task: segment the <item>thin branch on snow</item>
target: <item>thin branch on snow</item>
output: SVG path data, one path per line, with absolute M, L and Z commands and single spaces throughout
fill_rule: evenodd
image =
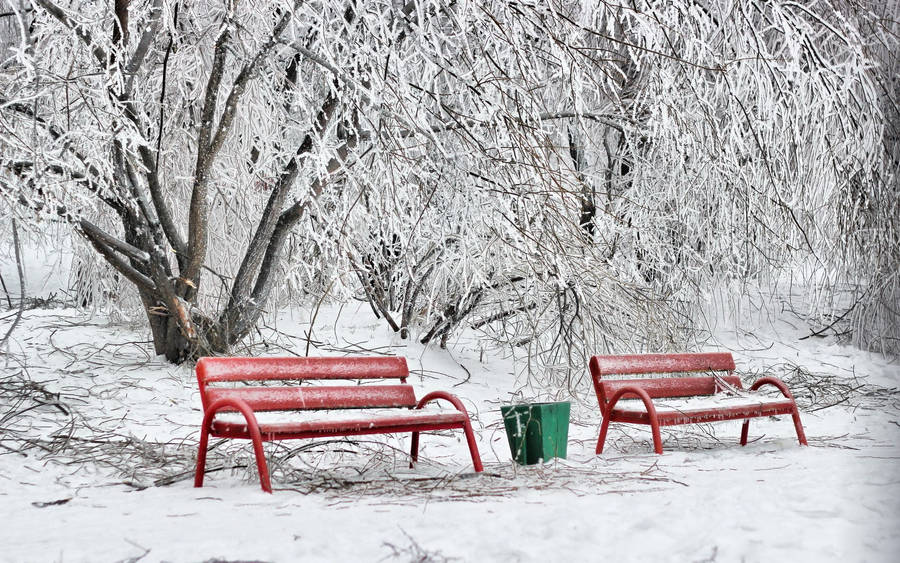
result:
M 15 219 L 12 219 L 12 225 L 13 245 L 15 254 L 16 266 L 19 282 L 19 306 L 14 319 L 10 326 L 0 341 L 0 348 L 1 350 L 21 320 L 22 314 L 24 310 L 26 297 L 24 267 L 23 268 L 21 245 Z

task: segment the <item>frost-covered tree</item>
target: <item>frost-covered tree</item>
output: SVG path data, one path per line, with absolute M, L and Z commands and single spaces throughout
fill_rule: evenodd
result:
M 479 39 L 492 52 L 531 53 L 527 66 L 488 65 L 472 72 L 478 84 L 501 83 L 511 99 L 528 100 L 534 84 L 558 84 L 536 102 L 546 114 L 569 119 L 541 120 L 532 108 L 532 128 L 520 127 L 510 135 L 534 135 L 533 149 L 515 155 L 513 168 L 473 161 L 477 150 L 454 155 L 435 177 L 445 187 L 410 205 L 407 218 L 399 217 L 394 204 L 364 211 L 382 218 L 377 235 L 362 239 L 391 245 L 368 249 L 363 281 L 380 314 L 400 313 L 388 321 L 402 331 L 412 311 L 428 311 L 423 338 L 444 337 L 462 320 L 528 350 L 526 355 L 545 369 L 580 372 L 587 355 L 606 349 L 682 347 L 701 306 L 697 296 L 718 280 L 763 282 L 787 272 L 812 292 L 811 329 L 819 333 L 855 306 L 843 290 L 848 285 L 865 296 L 875 287 L 896 293 L 896 237 L 896 167 L 883 144 L 892 137 L 885 108 L 896 106 L 881 84 L 893 75 L 872 52 L 895 53 L 897 41 L 878 5 L 729 2 L 675 2 L 664 5 L 554 4 L 543 11 L 516 6 L 493 13 L 504 31 Z M 498 137 L 496 121 L 468 128 L 470 146 L 523 146 Z M 883 297 L 877 310 L 890 331 L 899 325 Z M 445 91 L 461 93 L 467 82 L 450 82 Z M 387 239 L 382 224 L 394 225 Z
M 871 12 L 851 12 L 859 16 L 859 24 L 865 39 L 863 50 L 873 64 L 874 82 L 884 123 L 879 161 L 870 174 L 853 176 L 850 181 L 852 197 L 847 198 L 848 215 L 854 219 L 843 224 L 848 234 L 846 251 L 839 255 L 845 259 L 844 268 L 857 275 L 852 277 L 860 282 L 854 285 L 851 305 L 833 315 L 837 321 L 848 319 L 853 339 L 858 345 L 887 353 L 900 354 L 900 275 L 900 44 L 900 18 L 900 1 L 890 0 L 874 5 Z
M 878 20 L 864 5 L 680 1 L 665 3 L 438 1 L 126 1 L 34 0 L 11 7 L 18 36 L 0 64 L 0 191 L 7 207 L 43 219 L 62 218 L 84 237 L 117 275 L 136 288 L 158 351 L 175 361 L 200 353 L 225 352 L 254 328 L 274 293 L 296 285 L 344 295 L 357 291 L 397 330 L 444 342 L 465 323 L 525 349 L 529 358 L 553 369 L 581 368 L 585 355 L 604 349 L 672 346 L 683 341 L 691 324 L 693 296 L 711 278 L 745 279 L 804 261 L 837 273 L 831 252 L 861 232 L 875 173 L 883 170 L 883 115 L 865 23 Z

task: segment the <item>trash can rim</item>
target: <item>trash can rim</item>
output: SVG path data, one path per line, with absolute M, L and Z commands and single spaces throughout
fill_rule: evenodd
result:
M 501 405 L 501 409 L 507 408 L 506 409 L 518 407 L 523 406 L 537 406 L 535 407 L 544 406 L 554 405 L 569 404 L 572 402 L 568 401 L 553 401 L 551 402 L 525 402 L 517 403 L 506 405 Z

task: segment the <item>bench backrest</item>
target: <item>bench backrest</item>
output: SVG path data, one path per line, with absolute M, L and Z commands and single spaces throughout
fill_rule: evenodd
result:
M 269 358 L 229 357 L 204 357 L 199 360 L 195 369 L 204 410 L 213 402 L 222 398 L 238 398 L 246 402 L 254 411 L 396 407 L 412 407 L 417 405 L 413 387 L 405 383 L 409 373 L 405 357 L 352 357 L 330 358 L 287 357 Z M 288 380 L 302 381 L 317 380 L 364 380 L 398 379 L 400 384 L 382 385 L 253 386 L 252 382 Z M 224 383 L 252 383 L 244 386 L 219 386 Z
M 601 406 L 606 404 L 619 389 L 626 386 L 637 386 L 646 391 L 651 398 L 665 398 L 710 395 L 722 390 L 722 386 L 715 376 L 680 376 L 680 374 L 703 372 L 727 372 L 719 378 L 735 388 L 741 388 L 740 378 L 733 375 L 735 365 L 731 353 L 684 353 L 676 354 L 606 355 L 592 357 L 589 365 L 596 393 Z M 607 376 L 645 374 L 671 375 L 669 377 L 610 379 Z

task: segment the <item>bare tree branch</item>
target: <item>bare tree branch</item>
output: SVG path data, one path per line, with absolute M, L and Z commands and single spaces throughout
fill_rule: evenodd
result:
M 229 22 L 226 23 L 216 43 L 213 66 L 206 88 L 206 93 L 201 120 L 194 184 L 189 213 L 188 258 L 185 269 L 182 273 L 183 278 L 193 281 L 200 273 L 200 269 L 204 261 L 207 244 L 208 216 L 207 187 L 209 170 L 229 132 L 241 98 L 245 91 L 247 84 L 258 72 L 263 58 L 277 43 L 278 38 L 293 16 L 293 10 L 284 14 L 275 26 L 270 37 L 258 50 L 248 63 L 244 65 L 234 82 L 226 100 L 224 109 L 213 137 L 212 124 L 218 97 L 218 91 L 224 69 L 226 47 L 230 38 Z M 301 1 L 295 0 L 295 8 Z
M 69 170 L 58 164 L 43 163 L 44 170 L 78 183 L 86 188 L 89 192 L 94 194 L 98 199 L 106 204 L 120 215 L 127 213 L 126 207 L 119 199 L 110 197 L 104 194 L 102 189 L 103 184 L 82 173 Z M 29 161 L 4 162 L 6 168 L 22 177 L 24 172 L 35 168 L 34 162 Z
M 329 94 L 326 99 L 316 118 L 316 131 L 307 135 L 283 171 L 274 187 L 262 216 L 233 283 L 230 300 L 227 309 L 233 312 L 249 294 L 257 272 L 278 221 L 284 201 L 298 174 L 301 158 L 312 150 L 315 138 L 320 138 L 334 117 L 337 104 L 336 96 Z M 235 313 L 225 313 L 229 317 Z
M 95 59 L 104 67 L 108 64 L 109 59 L 107 54 L 103 48 L 97 45 L 90 33 L 77 23 L 70 18 L 62 9 L 49 0 L 33 0 L 35 4 L 41 7 L 48 13 L 74 32 L 91 51 Z
M 226 99 L 224 109 L 214 136 L 208 148 L 210 155 L 210 164 L 215 157 L 229 132 L 240 101 L 250 80 L 258 74 L 264 58 L 278 42 L 279 37 L 287 26 L 293 16 L 293 10 L 284 14 L 275 26 L 269 39 L 259 48 L 254 56 L 244 65 L 236 78 Z M 294 9 L 300 4 L 302 0 L 295 0 Z
M 83 219 L 78 222 L 79 230 L 98 252 L 105 258 L 107 262 L 130 281 L 140 288 L 146 291 L 153 292 L 157 289 L 152 279 L 151 279 L 135 269 L 125 260 L 119 256 L 107 242 L 96 233 L 104 233 Z M 122 245 L 126 245 L 127 243 L 116 241 Z
M 162 228 L 169 243 L 176 252 L 180 269 L 184 269 L 187 258 L 187 245 L 179 233 L 168 205 L 165 201 L 162 187 L 159 181 L 159 175 L 155 166 L 156 162 L 148 147 L 142 145 L 138 147 L 138 151 L 152 201 Z
M 128 78 L 122 96 L 127 98 L 130 94 L 134 83 L 134 78 L 141 67 L 152 44 L 158 34 L 161 25 L 162 5 L 162 0 L 154 0 L 150 10 L 150 21 L 148 26 L 146 26 L 136 49 L 126 67 L 124 72 Z
M 20 321 L 25 307 L 25 279 L 21 253 L 21 246 L 15 219 L 12 219 L 12 226 L 13 241 L 17 270 L 19 281 L 19 307 L 17 311 L 16 316 L 6 333 L 0 341 L 0 348 L 2 348 Z
M 9 109 L 22 114 L 30 118 L 52 137 L 56 141 L 63 141 L 63 148 L 77 158 L 86 169 L 88 174 L 70 172 L 72 178 L 83 183 L 89 190 L 97 195 L 99 199 L 118 212 L 124 209 L 122 202 L 103 194 L 101 188 L 103 184 L 113 185 L 113 181 L 105 176 L 93 165 L 89 163 L 87 157 L 73 147 L 66 139 L 66 133 L 60 129 L 34 113 L 33 108 L 23 104 L 15 103 L 0 97 L 0 106 L 4 109 Z M 67 172 L 57 165 L 47 165 L 48 169 L 58 174 L 65 176 Z M 32 167 L 33 163 L 23 163 L 22 166 Z M 100 181 L 91 180 L 92 176 Z
M 188 234 L 186 249 L 185 267 L 181 272 L 183 277 L 196 287 L 194 279 L 198 277 L 206 255 L 208 223 L 208 173 L 214 157 L 210 150 L 210 140 L 219 92 L 219 88 L 224 71 L 226 48 L 230 38 L 231 21 L 226 19 L 215 44 L 212 67 L 206 85 L 199 132 L 197 142 L 197 151 L 193 185 L 189 207 Z M 185 292 L 190 291 L 187 285 Z
M 151 259 L 149 254 L 133 246 L 110 235 L 92 223 L 82 218 L 78 223 L 84 233 L 88 235 L 91 239 L 102 243 L 109 248 L 117 250 L 129 257 L 142 262 L 147 262 Z

